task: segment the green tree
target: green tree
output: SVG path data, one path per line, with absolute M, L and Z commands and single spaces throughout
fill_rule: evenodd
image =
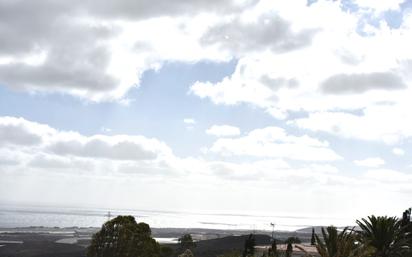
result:
M 136 223 L 134 216 L 119 216 L 105 223 L 104 223 L 100 231 L 93 235 L 91 243 L 87 250 L 87 256 L 90 257 L 159 257 L 160 251 L 159 245 L 151 236 L 151 231 L 149 226 L 144 223 Z
M 411 257 L 412 257 L 412 222 L 411 217 L 412 211 L 411 207 L 403 212 L 401 223 L 403 232 L 405 233 L 404 236 L 407 241 L 406 245 L 407 244 L 408 245 L 406 251 L 406 256 Z
M 279 255 L 278 252 L 277 248 L 277 244 L 276 240 L 273 240 L 271 247 L 270 249 L 269 247 L 268 256 L 273 257 L 277 257 Z
M 289 242 L 288 241 L 286 250 L 285 254 L 286 252 L 286 257 L 291 257 L 293 252 L 293 247 L 291 242 Z
M 161 245 L 160 248 L 160 256 L 163 257 L 172 257 L 174 253 L 174 252 L 172 248 L 168 246 Z
M 411 223 L 411 208 L 408 209 L 403 212 L 402 219 L 402 226 L 409 226 Z
M 253 256 L 254 255 L 255 247 L 255 238 L 253 234 L 250 234 L 246 240 L 245 241 L 243 255 L 243 257 L 249 256 Z
M 367 219 L 357 220 L 357 224 L 362 229 L 359 233 L 361 242 L 366 245 L 371 245 L 374 249 L 373 257 L 390 257 L 405 256 L 406 253 L 410 253 L 411 239 L 410 235 L 408 235 L 402 225 L 402 221 L 399 221 L 396 217 L 378 216 L 371 215 Z
M 294 236 L 290 237 L 288 237 L 285 241 L 286 244 L 290 243 L 293 244 L 300 244 L 301 242 L 301 241 L 298 237 Z
M 312 228 L 311 243 L 312 246 L 316 244 L 315 234 L 315 230 L 316 229 Z
M 183 253 L 178 256 L 179 257 L 194 257 L 194 256 L 191 250 L 190 249 L 186 249 Z
M 193 240 L 192 236 L 190 234 L 186 234 L 182 236 L 178 239 L 178 241 L 182 250 L 191 249 L 197 246 Z
M 218 257 L 240 257 L 242 256 L 240 251 L 234 250 L 227 252 L 221 255 L 218 255 Z
M 326 230 L 322 227 L 322 239 L 317 235 L 315 234 L 316 243 L 316 247 L 318 252 L 321 257 L 366 257 L 370 255 L 370 249 L 363 246 L 364 245 L 357 244 L 356 237 L 352 230 L 348 230 L 348 228 L 343 229 L 339 234 L 338 231 L 335 227 L 331 226 L 326 228 Z M 296 246 L 296 247 L 304 252 L 306 251 L 303 248 Z M 307 257 L 311 255 L 306 252 Z

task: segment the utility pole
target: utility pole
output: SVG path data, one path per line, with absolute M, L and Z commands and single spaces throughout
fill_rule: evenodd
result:
M 274 241 L 274 231 L 275 223 L 270 223 L 270 224 L 272 227 L 272 241 Z
M 109 210 L 107 214 L 108 221 L 110 221 L 111 217 L 111 213 Z

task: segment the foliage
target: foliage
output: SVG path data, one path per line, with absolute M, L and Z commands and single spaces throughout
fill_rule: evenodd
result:
M 193 240 L 192 236 L 190 234 L 186 234 L 184 235 L 178 239 L 179 245 L 180 243 L 180 248 L 184 250 L 187 249 L 191 249 L 197 246 Z
M 356 232 L 352 229 L 345 228 L 341 231 L 332 226 L 322 229 L 320 238 L 312 227 L 311 245 L 315 245 L 320 257 L 412 257 L 412 234 L 411 209 L 407 209 L 403 214 L 401 220 L 395 217 L 379 216 L 372 216 L 356 221 L 361 231 Z M 171 247 L 161 246 L 152 238 L 150 227 L 144 223 L 136 223 L 134 216 L 119 216 L 103 224 L 100 231 L 94 234 L 90 245 L 87 250 L 87 257 L 169 257 L 176 256 Z M 285 242 L 288 246 L 285 252 L 279 253 L 275 239 L 266 255 L 270 257 L 291 257 L 293 253 L 293 244 L 300 244 L 301 240 L 297 237 L 288 237 Z M 245 240 L 243 253 L 236 251 L 229 252 L 218 257 L 249 257 L 255 255 L 255 237 L 251 233 Z M 192 248 L 197 247 L 190 234 L 186 234 L 179 238 L 180 250 L 186 250 L 179 257 L 193 257 Z M 312 256 L 298 245 L 294 245 L 306 254 L 304 256 Z
M 407 241 L 407 245 L 406 256 L 411 257 L 412 257 L 412 221 L 411 219 L 412 211 L 411 207 L 403 212 L 402 219 L 401 224 L 402 222 L 402 227 L 404 234 L 405 232 L 404 236 Z
M 158 257 L 160 252 L 159 244 L 151 237 L 151 231 L 149 226 L 144 223 L 136 223 L 134 216 L 119 216 L 103 224 L 101 230 L 94 234 L 92 239 L 91 244 L 88 248 L 87 255 L 89 257 Z
M 331 226 L 326 228 L 326 230 L 322 227 L 322 239 L 317 235 L 315 234 L 316 243 L 316 247 L 318 252 L 321 257 L 365 257 L 369 256 L 371 251 L 369 247 L 363 245 L 357 244 L 356 236 L 352 228 L 350 231 L 346 226 L 339 234 L 336 227 Z M 296 246 L 296 247 L 304 252 L 306 251 L 303 248 Z M 307 256 L 311 256 L 307 252 L 306 253 Z
M 301 242 L 301 241 L 298 237 L 294 236 L 290 237 L 288 237 L 285 241 L 286 244 L 300 244 Z
M 339 233 L 338 232 L 336 227 L 331 226 L 326 228 L 326 230 L 322 227 L 322 233 L 323 241 L 315 234 L 316 243 L 316 247 L 321 257 L 342 257 L 357 256 L 356 251 L 357 246 L 355 242 L 355 237 L 352 230 L 348 231 L 347 227 Z
M 184 251 L 185 252 L 181 254 L 177 257 L 194 257 L 194 256 L 191 250 L 189 249 L 187 249 Z
M 286 257 L 291 257 L 293 252 L 293 247 L 291 242 L 287 243 L 287 248 L 285 254 L 286 252 Z
M 253 234 L 250 234 L 246 240 L 245 241 L 243 256 L 244 257 L 248 256 L 252 256 L 254 255 L 255 245 L 255 238 Z
M 402 222 L 395 217 L 379 216 L 369 216 L 367 219 L 357 220 L 357 223 L 361 229 L 359 233 L 361 243 L 369 245 L 374 248 L 374 252 L 373 256 L 378 257 L 391 257 L 404 256 L 409 251 L 410 253 L 411 240 L 411 236 L 406 233 L 405 229 L 402 225 Z
M 410 208 L 408 209 L 403 212 L 402 219 L 402 226 L 409 226 L 411 222 L 411 213 L 412 209 Z
M 271 247 L 270 249 L 269 247 L 268 256 L 271 257 L 275 257 L 279 256 L 279 254 L 277 248 L 277 244 L 276 240 L 273 240 Z
M 316 243 L 315 233 L 315 229 L 313 228 L 312 228 L 311 243 L 311 245 L 315 245 Z
M 173 249 L 171 247 L 162 245 L 160 247 L 160 257 L 172 257 L 174 253 Z
M 411 217 L 412 211 L 411 207 L 403 212 L 401 223 L 403 228 L 405 232 L 405 233 L 409 234 L 409 237 L 412 236 L 412 222 Z
M 234 250 L 229 252 L 222 254 L 224 255 L 220 255 L 217 257 L 240 257 L 242 256 L 240 251 Z
M 315 237 L 317 251 L 321 257 L 412 257 L 412 225 L 410 221 L 411 210 L 409 209 L 404 212 L 401 221 L 395 217 L 379 216 L 372 216 L 356 221 L 361 230 L 356 233 L 352 230 L 345 229 L 339 233 L 335 227 L 322 228 L 322 241 L 312 228 L 312 237 Z M 298 246 L 296 247 L 305 252 L 305 250 Z M 306 252 L 307 257 L 311 255 Z
M 276 240 L 273 240 L 271 247 L 271 249 L 273 252 L 277 252 L 277 244 Z

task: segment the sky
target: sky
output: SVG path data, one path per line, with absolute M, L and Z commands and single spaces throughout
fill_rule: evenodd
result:
M 381 1 L 363 0 L 327 1 L 211 0 L 177 1 L 159 0 L 86 0 L 61 1 L 45 0 L 0 0 L 0 204 L 62 206 L 184 211 L 323 215 L 356 218 L 371 214 L 399 215 L 412 204 L 412 100 L 412 1 L 401 0 Z

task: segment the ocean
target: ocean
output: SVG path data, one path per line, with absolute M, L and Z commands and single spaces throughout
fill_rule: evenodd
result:
M 155 228 L 196 228 L 211 229 L 234 230 L 272 230 L 271 223 L 275 224 L 275 230 L 284 231 L 293 231 L 307 227 L 316 226 L 329 226 L 327 225 L 342 226 L 353 225 L 355 221 L 337 217 L 324 217 L 268 214 L 223 213 L 203 212 L 180 212 L 148 210 L 87 209 L 73 208 L 37 207 L 7 206 L 0 206 L 0 228 L 45 227 L 57 227 L 61 228 L 76 227 L 100 227 L 105 221 L 118 215 L 131 215 L 135 217 L 138 222 L 144 222 Z

